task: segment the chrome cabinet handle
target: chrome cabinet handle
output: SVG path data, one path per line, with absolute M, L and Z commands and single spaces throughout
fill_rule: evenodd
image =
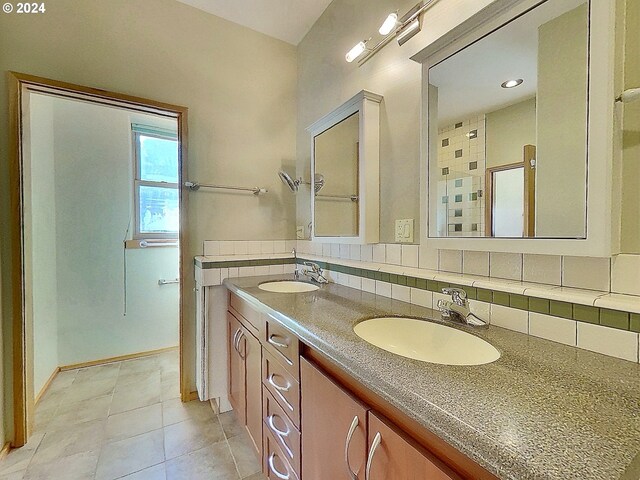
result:
M 285 386 L 278 385 L 274 380 L 275 374 L 270 374 L 267 380 L 276 390 L 283 392 L 289 392 L 291 386 L 287 381 L 287 385 Z
M 274 414 L 267 417 L 267 421 L 270 428 L 278 435 L 282 437 L 286 437 L 290 435 L 290 431 L 287 427 L 287 430 L 283 430 L 279 429 L 275 424 L 274 420 L 274 416 L 278 416 Z
M 281 438 L 285 438 L 289 436 L 290 432 L 291 431 L 287 428 L 286 432 L 280 429 L 275 425 L 274 418 L 276 415 L 274 414 L 267 417 L 267 422 L 269 427 Z M 284 440 L 281 443 L 285 449 L 288 456 L 293 459 L 294 455 L 292 450 L 289 447 Z
M 365 480 L 370 480 L 370 473 L 373 459 L 377 449 L 380 446 L 382 438 L 380 432 L 377 432 L 371 444 L 367 461 L 365 475 Z
M 236 351 L 237 352 L 238 352 L 238 348 L 237 344 L 238 340 L 238 337 L 240 333 L 240 329 L 237 329 L 233 337 L 233 346 Z
M 347 470 L 351 479 L 353 480 L 357 480 L 357 474 L 352 471 L 349 460 L 349 448 L 353 435 L 355 431 L 358 426 L 359 422 L 357 414 L 353 419 L 347 434 L 345 444 L 344 454 Z
M 269 456 L 268 461 L 269 469 L 280 479 L 285 480 L 289 480 L 290 478 L 289 474 L 283 474 L 276 469 L 274 465 L 274 461 L 275 453 L 273 453 Z
M 276 334 L 271 334 L 268 338 L 268 342 L 279 348 L 288 348 L 290 344 L 276 341 L 275 338 L 287 338 Z
M 239 355 L 243 361 L 246 357 L 246 354 L 243 354 L 240 349 L 240 342 L 245 335 L 241 330 L 237 340 L 237 345 L 236 350 L 237 350 Z

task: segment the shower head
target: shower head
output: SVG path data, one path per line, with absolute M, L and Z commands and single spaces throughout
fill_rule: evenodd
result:
M 316 173 L 314 176 L 314 191 L 316 194 L 322 189 L 325 184 L 325 179 L 323 175 L 322 174 Z
M 297 192 L 299 187 L 300 182 L 301 181 L 292 179 L 292 177 L 286 172 L 282 170 L 278 171 L 278 175 L 281 180 L 291 191 L 293 193 Z

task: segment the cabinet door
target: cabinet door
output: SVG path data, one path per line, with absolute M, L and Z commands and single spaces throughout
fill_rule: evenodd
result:
M 300 360 L 301 370 L 302 412 L 302 479 L 364 480 L 364 470 L 366 454 L 367 422 L 367 408 L 343 390 L 321 371 L 303 358 Z
M 430 459 L 422 452 L 373 413 L 369 411 L 369 457 L 368 461 L 369 475 L 367 480 L 453 480 L 458 478 L 443 465 L 435 459 Z
M 229 400 L 238 420 L 242 425 L 246 425 L 246 390 L 245 365 L 244 360 L 241 355 L 244 347 L 243 343 L 244 341 L 241 337 L 242 327 L 236 318 L 227 313 L 228 335 L 228 392 Z
M 242 350 L 245 364 L 246 384 L 246 427 L 261 458 L 262 448 L 262 394 L 261 371 L 262 360 L 261 355 L 261 343 L 249 331 L 243 328 L 241 333 L 243 341 Z

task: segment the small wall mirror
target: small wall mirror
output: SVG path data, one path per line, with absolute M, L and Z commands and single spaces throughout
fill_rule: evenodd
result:
M 446 237 L 568 238 L 586 239 L 587 199 L 587 153 L 589 66 L 589 3 L 583 0 L 549 0 L 538 5 L 472 43 L 429 65 L 428 74 L 429 166 L 429 237 Z
M 320 119 L 308 128 L 312 136 L 311 175 L 315 188 L 311 191 L 312 219 L 312 239 L 324 242 L 359 243 L 377 243 L 379 237 L 379 107 L 382 97 L 367 91 L 362 91 L 337 109 Z

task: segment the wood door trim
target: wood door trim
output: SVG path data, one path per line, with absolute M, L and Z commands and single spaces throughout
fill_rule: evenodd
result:
M 524 208 L 525 220 L 524 225 L 525 229 L 524 233 L 525 237 L 535 237 L 535 212 L 536 208 L 535 201 L 535 188 L 536 174 L 535 170 L 536 150 L 536 146 L 532 145 L 525 145 L 523 149 L 524 177 Z
M 485 178 L 485 188 L 486 192 L 485 209 L 485 237 L 493 237 L 493 211 L 494 191 L 493 174 L 497 172 L 519 168 L 524 168 L 526 164 L 522 161 L 519 162 L 502 165 L 491 167 L 486 169 Z
M 407 439 L 411 440 L 429 454 L 447 466 L 464 480 L 498 480 L 498 478 L 450 445 L 433 433 L 418 424 L 407 415 L 373 392 L 345 372 L 328 358 L 315 350 L 303 344 L 302 356 L 332 377 L 336 383 L 369 406 L 399 428 L 405 435 Z
M 182 186 L 187 177 L 188 130 L 187 125 L 188 108 L 158 101 L 16 72 L 8 72 L 9 100 L 9 149 L 10 229 L 9 240 L 11 283 L 2 287 L 10 290 L 12 351 L 13 417 L 14 430 L 11 445 L 15 447 L 23 446 L 28 439 L 30 415 L 34 401 L 28 394 L 32 380 L 29 370 L 32 363 L 28 357 L 32 355 L 28 346 L 26 300 L 24 277 L 23 219 L 24 195 L 23 189 L 22 112 L 23 90 L 27 88 L 43 93 L 56 94 L 101 104 L 118 105 L 128 109 L 161 114 L 175 118 L 178 126 L 179 152 L 179 178 L 180 226 L 179 239 L 181 250 L 179 270 L 180 274 L 179 336 L 180 342 L 180 388 L 182 401 L 189 401 L 191 390 L 185 370 L 184 337 L 185 313 L 185 279 L 190 277 L 186 271 L 192 263 L 185 248 L 188 244 L 187 188 Z

